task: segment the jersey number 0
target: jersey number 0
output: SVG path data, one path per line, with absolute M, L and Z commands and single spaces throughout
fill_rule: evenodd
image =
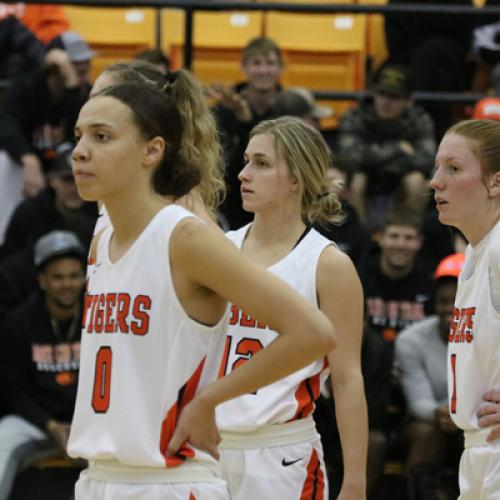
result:
M 106 413 L 109 408 L 110 402 L 111 371 L 112 367 L 112 351 L 110 346 L 103 346 L 98 350 L 96 357 L 95 372 L 92 402 L 92 407 L 96 413 Z

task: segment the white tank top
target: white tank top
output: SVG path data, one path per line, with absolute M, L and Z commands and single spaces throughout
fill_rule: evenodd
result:
M 83 316 L 80 372 L 77 399 L 68 448 L 69 455 L 90 460 L 117 460 L 124 465 L 148 467 L 192 466 L 199 465 L 218 468 L 215 461 L 208 455 L 186 445 L 180 457 L 166 459 L 166 451 L 180 411 L 209 380 L 204 370 L 205 358 L 216 343 L 217 336 L 224 337 L 227 325 L 227 314 L 213 327 L 203 326 L 187 316 L 174 290 L 169 262 L 169 244 L 172 231 L 181 220 L 194 215 L 175 204 L 161 209 L 125 254 L 115 264 L 109 260 L 109 244 L 113 229 L 109 224 L 99 239 L 95 263 L 88 268 L 87 292 Z
M 257 393 L 244 395 L 219 405 L 216 410 L 217 422 L 221 431 L 244 432 L 251 432 L 265 425 L 283 423 L 308 417 L 314 411 L 314 402 L 319 395 L 321 385 L 327 377 L 327 359 L 323 358 L 277 382 L 258 390 Z M 323 250 L 333 243 L 321 235 L 312 228 L 288 255 L 267 269 L 291 286 L 305 298 L 317 306 L 316 277 L 318 261 Z M 272 342 L 278 334 L 232 305 L 228 331 L 226 338 L 223 357 L 220 365 L 219 376 L 223 376 L 249 359 L 257 352 Z M 227 233 L 227 237 L 241 249 L 250 224 L 238 230 Z
M 500 222 L 476 247 L 467 246 L 464 266 L 459 277 L 454 313 L 451 323 L 448 350 L 448 392 L 451 416 L 457 426 L 467 431 L 479 429 L 476 413 L 482 401 L 482 396 L 487 390 L 500 387 L 500 315 L 493 305 L 493 289 L 491 280 L 499 280 L 499 276 L 492 277 L 492 269 L 498 268 L 498 263 L 493 259 L 498 259 L 500 254 Z

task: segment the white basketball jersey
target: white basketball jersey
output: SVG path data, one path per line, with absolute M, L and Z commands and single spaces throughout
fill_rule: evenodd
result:
M 482 396 L 487 390 L 500 387 L 500 314 L 493 308 L 491 297 L 490 269 L 493 248 L 500 246 L 500 222 L 495 227 L 475 248 L 467 247 L 465 263 L 459 278 L 454 313 L 451 323 L 448 350 L 448 392 L 451 416 L 457 426 L 465 430 L 479 429 L 476 413 L 482 401 Z
M 217 422 L 222 431 L 250 432 L 264 425 L 283 423 L 310 416 L 314 409 L 314 402 L 320 394 L 320 386 L 327 377 L 327 359 L 323 358 L 302 369 L 252 394 L 247 394 L 221 404 L 216 410 Z M 323 250 L 333 243 L 312 228 L 293 250 L 282 260 L 267 269 L 282 279 L 313 304 L 317 305 L 316 274 L 319 257 Z M 223 376 L 247 361 L 254 354 L 272 342 L 279 335 L 257 320 L 252 318 L 233 305 L 231 309 L 228 332 L 225 343 L 223 357 L 220 365 L 219 376 Z M 227 233 L 227 237 L 241 249 L 246 234 L 250 226 L 248 225 L 238 230 Z
M 102 233 L 98 243 L 96 259 L 89 268 L 87 291 L 82 322 L 81 362 L 77 400 L 68 448 L 70 456 L 94 460 L 114 459 L 126 465 L 150 467 L 167 467 L 183 464 L 204 464 L 210 467 L 216 462 L 208 455 L 185 445 L 177 457 L 166 459 L 166 451 L 181 410 L 209 380 L 204 372 L 205 358 L 215 343 L 216 337 L 226 335 L 227 314 L 213 327 L 201 325 L 187 316 L 175 294 L 169 262 L 169 244 L 172 231 L 181 220 L 194 215 L 177 205 L 170 205 L 160 211 L 124 255 L 115 264 L 109 260 L 109 244 L 113 229 L 110 224 Z

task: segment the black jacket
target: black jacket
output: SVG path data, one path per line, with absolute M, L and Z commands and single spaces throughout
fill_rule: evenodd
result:
M 66 90 L 62 98 L 55 103 L 51 97 L 46 82 L 46 74 L 41 70 L 34 74 L 16 79 L 10 85 L 4 102 L 0 108 L 0 149 L 6 151 L 15 160 L 19 162 L 22 155 L 30 153 L 38 154 L 46 166 L 50 166 L 50 159 L 54 154 L 55 149 L 61 142 L 72 142 L 74 135 L 74 128 L 80 109 L 87 99 L 90 89 L 71 88 Z M 46 140 L 48 130 L 54 130 L 60 127 L 60 136 L 58 141 L 52 135 L 50 140 Z
M 97 208 L 95 203 L 86 203 L 79 210 L 69 211 L 65 214 L 56 208 L 55 193 L 50 187 L 39 193 L 36 197 L 27 199 L 20 203 L 13 213 L 5 234 L 4 244 L 1 248 L 1 258 L 11 254 L 32 246 L 39 237 L 53 230 L 67 230 L 75 232 L 86 247 L 90 244 L 97 217 Z
M 45 52 L 45 47 L 40 40 L 14 16 L 10 16 L 0 20 L 0 60 L 2 63 L 0 66 L 0 79 L 8 79 L 37 70 L 41 66 Z
M 4 393 L 8 411 L 24 418 L 45 430 L 48 419 L 54 419 L 70 423 L 75 405 L 79 364 L 80 328 L 73 329 L 74 335 L 70 341 L 58 338 L 52 326 L 42 293 L 36 293 L 29 301 L 14 312 L 0 327 L 0 342 L 2 357 L 1 369 L 2 389 Z

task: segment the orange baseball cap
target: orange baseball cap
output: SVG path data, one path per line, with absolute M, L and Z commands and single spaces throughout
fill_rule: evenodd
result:
M 465 258 L 464 254 L 459 253 L 455 253 L 448 256 L 443 259 L 438 265 L 436 269 L 434 274 L 434 278 L 437 279 L 445 277 L 451 277 L 458 278 L 463 266 Z
M 474 107 L 473 116 L 474 119 L 484 119 L 495 120 L 500 121 L 500 98 L 496 97 L 487 97 L 479 100 Z

